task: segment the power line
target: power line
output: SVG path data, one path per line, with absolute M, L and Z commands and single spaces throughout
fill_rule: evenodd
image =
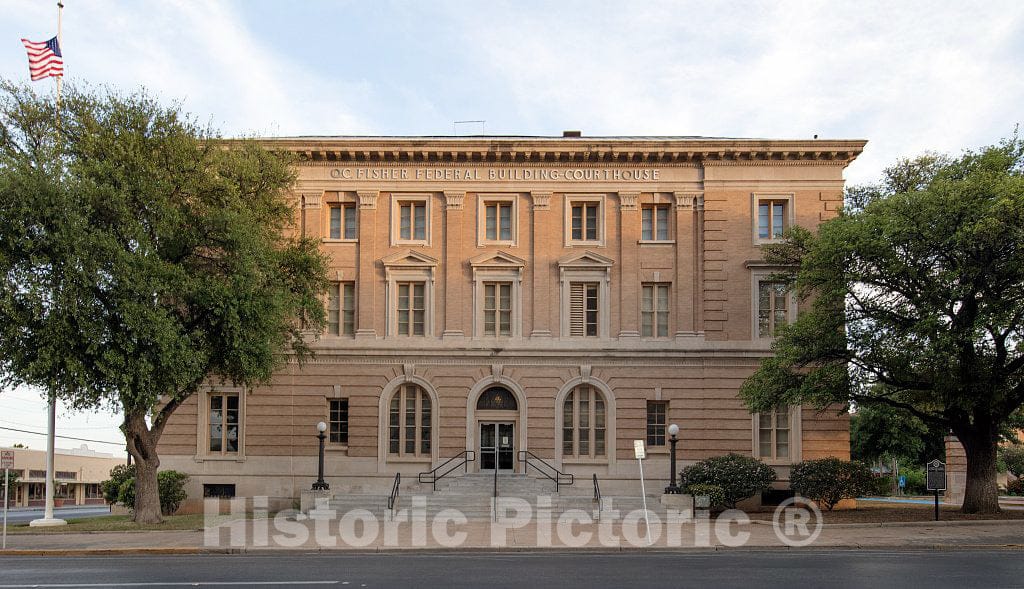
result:
M 122 442 L 113 442 L 75 437 L 59 435 L 55 435 L 56 438 L 79 441 L 89 442 L 119 446 L 123 447 L 126 443 Z M 46 436 L 48 434 L 37 432 L 7 427 L 0 426 L 0 430 L 12 431 L 17 432 L 42 436 Z

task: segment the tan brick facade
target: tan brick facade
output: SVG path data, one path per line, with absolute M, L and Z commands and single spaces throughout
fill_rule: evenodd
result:
M 197 395 L 179 409 L 165 431 L 159 448 L 163 466 L 191 473 L 194 495 L 206 484 L 235 483 L 237 494 L 295 497 L 316 478 L 316 422 L 329 419 L 330 399 L 347 400 L 347 443 L 329 444 L 327 470 L 333 489 L 385 489 L 396 471 L 413 476 L 466 449 L 478 452 L 473 469 L 481 468 L 482 423 L 513 423 L 513 451 L 529 450 L 571 473 L 626 484 L 637 477 L 632 440 L 647 438 L 649 402 L 667 402 L 666 422 L 679 424 L 682 463 L 731 451 L 757 455 L 767 448 L 784 479 L 792 462 L 832 455 L 849 458 L 847 417 L 796 408 L 764 421 L 748 413 L 737 396 L 739 386 L 770 350 L 770 337 L 758 337 L 758 308 L 763 325 L 793 320 L 796 302 L 758 286 L 773 270 L 761 264 L 760 244 L 792 223 L 811 228 L 835 214 L 842 199 L 842 170 L 862 151 L 864 141 L 793 141 L 653 138 L 312 138 L 267 141 L 302 154 L 296 193 L 299 231 L 320 238 L 331 261 L 330 279 L 338 281 L 338 333 L 320 337 L 315 360 L 280 372 L 270 385 L 236 393 L 239 418 L 234 451 L 210 451 L 209 422 L 224 419 L 207 394 Z M 476 409 L 479 395 L 494 385 L 515 396 L 516 410 Z M 648 472 L 667 479 L 666 448 L 652 447 Z M 391 453 L 391 435 L 397 436 L 401 451 Z M 395 393 L 401 404 L 393 418 Z

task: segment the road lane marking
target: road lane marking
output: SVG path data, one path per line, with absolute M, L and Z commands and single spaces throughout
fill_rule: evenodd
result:
M 116 583 L 85 583 L 63 584 L 6 584 L 0 585 L 0 589 L 35 589 L 78 588 L 103 587 L 192 587 L 215 586 L 252 586 L 289 585 L 332 585 L 339 584 L 339 581 L 283 581 L 231 581 L 219 582 L 214 581 L 180 582 L 168 582 L 164 583 L 158 582 Z

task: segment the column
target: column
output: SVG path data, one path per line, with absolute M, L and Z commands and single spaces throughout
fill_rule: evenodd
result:
M 619 291 L 619 322 L 620 330 L 618 335 L 619 339 L 639 339 L 639 306 L 640 288 L 639 279 L 640 267 L 638 242 L 641 236 L 641 223 L 639 217 L 639 192 L 618 192 L 620 217 L 619 228 L 619 279 L 618 283 Z
M 375 319 L 378 315 L 376 304 L 382 295 L 375 272 L 375 245 L 377 225 L 377 209 L 378 191 L 357 191 L 359 211 L 358 225 L 357 268 L 357 327 L 355 335 L 356 339 L 373 339 L 377 337 L 374 324 Z
M 702 294 L 696 291 L 696 277 L 695 246 L 696 240 L 694 204 L 697 196 L 693 193 L 675 192 L 676 230 L 675 240 L 676 254 L 674 287 L 676 307 L 674 311 L 676 319 L 676 338 L 693 337 L 695 333 L 694 320 L 694 302 Z
M 443 284 L 444 313 L 442 339 L 461 339 L 465 337 L 465 330 L 463 324 L 464 310 L 472 304 L 465 297 L 467 290 L 464 284 L 462 263 L 463 259 L 464 205 L 465 191 L 444 191 L 445 203 L 444 249 L 443 260 L 444 275 Z
M 530 235 L 532 249 L 529 269 L 531 273 L 533 322 L 530 338 L 552 338 L 551 328 L 557 315 L 559 295 L 551 291 L 551 252 L 561 251 L 560 244 L 562 233 L 560 225 L 551 226 L 559 220 L 553 220 L 550 210 L 551 191 L 531 192 L 532 207 Z

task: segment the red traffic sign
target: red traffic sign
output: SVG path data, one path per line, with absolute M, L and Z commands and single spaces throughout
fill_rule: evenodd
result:
M 14 451 L 4 450 L 6 451 L 0 451 L 0 469 L 10 469 L 14 467 Z

